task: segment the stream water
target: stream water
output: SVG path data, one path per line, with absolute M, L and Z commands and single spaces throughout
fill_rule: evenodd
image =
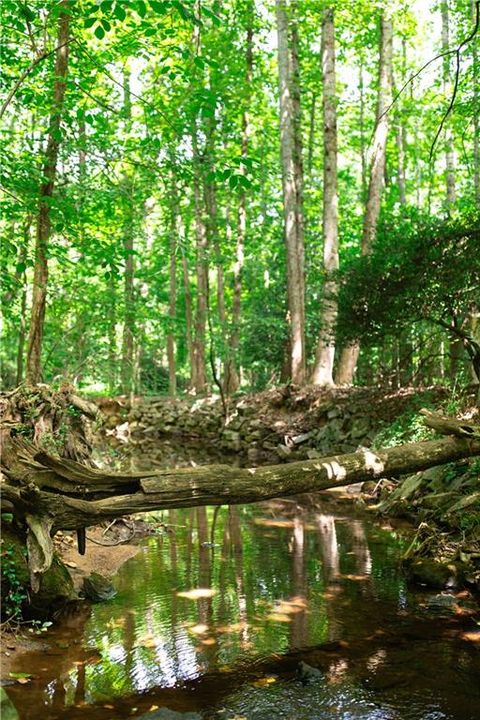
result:
M 480 658 L 477 623 L 461 597 L 445 599 L 436 592 L 410 592 L 399 568 L 399 556 L 408 538 L 403 531 L 367 519 L 348 506 L 326 495 L 236 507 L 185 509 L 162 514 L 169 531 L 143 540 L 138 554 L 123 566 L 114 581 L 119 594 L 112 600 L 91 606 L 67 618 L 46 634 L 44 649 L 23 657 L 21 669 L 34 675 L 28 684 L 4 687 L 21 720 L 71 718 L 177 717 L 162 710 L 196 713 L 191 717 L 245 720 L 303 719 L 428 720 L 478 720 L 480 716 Z

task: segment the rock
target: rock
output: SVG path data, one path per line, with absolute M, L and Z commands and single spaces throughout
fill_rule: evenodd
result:
M 327 418 L 330 420 L 335 418 L 339 418 L 342 414 L 342 410 L 337 407 L 335 407 L 327 411 Z
M 457 600 L 455 596 L 447 594 L 441 593 L 428 598 L 427 603 L 427 607 L 429 610 L 440 611 L 446 611 L 454 612 L 457 605 Z
M 438 589 L 455 586 L 457 582 L 457 572 L 455 566 L 451 564 L 442 563 L 432 559 L 419 559 L 412 562 L 407 569 L 408 578 L 414 583 Z
M 357 440 L 366 436 L 370 429 L 370 422 L 369 418 L 365 417 L 361 417 L 359 418 L 355 418 L 352 423 L 350 432 L 352 439 Z
M 312 432 L 309 432 L 305 433 L 294 436 L 291 437 L 291 441 L 296 445 L 298 445 L 302 444 L 306 442 L 312 437 L 314 433 Z
M 241 400 L 236 406 L 236 409 L 239 415 L 245 416 L 249 416 L 255 414 L 256 410 L 257 409 L 253 406 L 249 405 L 248 404 L 245 400 Z
M 322 680 L 324 676 L 322 672 L 318 669 L 314 667 L 309 665 L 303 661 L 300 661 L 297 671 L 297 674 L 302 683 L 306 685 Z
M 290 458 L 292 454 L 292 449 L 284 445 L 277 445 L 276 448 L 276 453 L 280 459 L 285 460 Z
M 84 578 L 83 585 L 83 590 L 85 594 L 85 597 L 93 602 L 100 602 L 108 600 L 114 597 L 117 593 L 117 592 L 110 580 L 98 573 L 93 572 L 90 576 Z
M 308 448 L 307 451 L 307 455 L 308 459 L 316 459 L 322 457 L 321 453 L 316 449 L 314 448 Z
M 179 712 L 163 707 L 163 708 L 142 715 L 138 717 L 138 720 L 201 720 L 201 715 L 194 712 Z

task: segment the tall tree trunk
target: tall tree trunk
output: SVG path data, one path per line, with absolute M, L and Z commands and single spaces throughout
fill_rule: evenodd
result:
M 300 122 L 300 93 L 298 73 L 298 37 L 295 23 L 289 15 L 297 8 L 297 0 L 276 0 L 280 107 L 280 130 L 283 184 L 284 228 L 287 256 L 288 309 L 290 329 L 291 353 L 291 378 L 294 383 L 303 384 L 305 377 L 304 281 L 303 209 L 302 205 L 303 185 L 299 126 Z
M 48 247 L 51 229 L 50 204 L 54 189 L 57 170 L 57 164 L 61 133 L 61 119 L 63 111 L 67 72 L 68 68 L 70 15 L 69 10 L 69 0 L 61 0 L 58 19 L 57 47 L 54 74 L 53 99 L 50 118 L 47 145 L 43 170 L 43 183 L 40 189 L 40 196 L 36 235 L 33 291 L 27 354 L 26 377 L 28 382 L 35 384 L 41 381 L 42 373 L 41 356 L 42 350 L 48 278 Z
M 167 355 L 169 379 L 169 393 L 172 397 L 176 395 L 176 346 L 175 340 L 176 302 L 176 272 L 177 264 L 176 259 L 178 226 L 180 221 L 178 203 L 178 197 L 175 174 L 175 170 L 172 164 L 171 192 L 170 223 L 169 241 L 170 248 L 169 289 L 169 327 L 167 337 Z
M 192 143 L 194 174 L 193 182 L 194 186 L 196 249 L 197 296 L 195 319 L 195 331 L 192 345 L 193 351 L 192 383 L 196 393 L 205 393 L 207 386 L 205 351 L 205 342 L 207 310 L 208 276 L 208 260 L 207 256 L 208 242 L 201 188 L 202 180 L 198 148 L 197 129 L 195 125 L 192 131 Z
M 478 63 L 478 54 L 476 38 L 471 42 L 472 52 L 473 78 L 473 146 L 474 168 L 474 189 L 477 206 L 480 207 L 480 128 L 479 115 L 480 111 L 479 94 L 479 85 L 478 74 L 479 70 Z M 476 0 L 471 0 L 471 4 L 472 22 L 475 23 L 476 17 Z
M 217 312 L 221 339 L 219 344 L 220 348 L 219 358 L 220 362 L 225 360 L 223 354 L 225 345 L 226 321 L 224 270 L 219 231 L 218 217 L 217 194 L 216 184 L 213 176 L 215 169 L 215 118 L 213 117 L 208 120 L 206 132 L 206 142 L 203 162 L 204 172 L 202 173 L 206 219 L 207 245 L 214 251 L 217 280 L 216 290 Z M 213 335 L 213 326 L 208 284 L 207 287 L 207 319 L 210 332 L 210 360 L 214 365 L 216 361 L 214 356 L 216 348 Z
M 373 142 L 368 193 L 363 229 L 361 251 L 364 256 L 370 254 L 376 235 L 377 225 L 380 212 L 381 196 L 384 182 L 386 157 L 386 146 L 388 130 L 388 114 L 384 114 L 391 94 L 392 62 L 392 21 L 383 10 L 381 20 L 379 62 L 379 76 L 376 118 L 376 127 Z M 337 384 L 352 384 L 360 348 L 359 344 L 354 344 L 343 349 L 337 371 L 336 380 Z
M 446 151 L 445 159 L 446 161 L 446 194 L 447 210 L 451 212 L 456 201 L 455 159 L 452 130 L 450 124 L 448 124 L 445 131 Z M 442 35 L 442 52 L 449 50 L 449 11 L 448 0 L 442 0 L 441 5 Z M 450 92 L 450 56 L 443 57 L 443 90 L 446 95 Z
M 362 204 L 366 202 L 367 192 L 367 166 L 365 140 L 365 100 L 364 77 L 364 71 L 363 58 L 360 56 L 359 75 L 359 120 L 360 142 L 361 166 L 361 184 L 362 194 L 361 198 Z
M 135 327 L 135 297 L 134 280 L 135 272 L 134 249 L 134 207 L 133 203 L 134 179 L 126 171 L 122 185 L 124 194 L 125 218 L 123 229 L 123 247 L 125 259 L 124 292 L 124 315 L 121 358 L 121 391 L 128 394 L 133 392 L 134 386 L 134 349 Z M 125 68 L 123 81 L 124 89 L 124 107 L 125 127 L 127 134 L 130 128 L 131 120 L 130 71 Z
M 232 327 L 230 337 L 228 358 L 225 368 L 224 387 L 227 394 L 235 392 L 239 386 L 239 377 L 237 363 L 238 352 L 240 343 L 240 333 L 242 277 L 244 262 L 245 242 L 247 227 L 247 198 L 246 189 L 242 186 L 239 193 L 237 243 L 236 244 L 236 257 L 233 276 Z M 253 74 L 253 2 L 250 2 L 247 9 L 246 48 L 245 53 L 245 85 L 247 92 L 242 118 L 242 141 L 241 150 L 243 159 L 248 156 L 249 142 L 251 131 L 249 108 L 250 104 L 250 90 Z M 244 165 L 241 172 L 245 170 Z
M 192 389 L 194 386 L 194 371 L 195 357 L 193 343 L 193 320 L 192 303 L 188 263 L 185 250 L 182 246 L 181 250 L 182 254 L 182 263 L 185 305 L 186 341 L 191 375 L 189 384 Z
M 26 220 L 23 232 L 23 241 L 19 258 L 19 262 L 22 269 L 19 275 L 19 280 L 21 284 L 20 307 L 20 318 L 17 351 L 16 374 L 16 382 L 17 386 L 23 381 L 23 374 L 24 352 L 26 337 L 26 330 L 27 290 L 27 282 L 25 269 L 28 253 L 28 249 L 30 242 L 30 232 L 32 219 L 30 215 Z
M 323 241 L 324 245 L 323 256 L 325 278 L 323 308 L 320 335 L 317 345 L 315 363 L 312 378 L 313 383 L 322 386 L 333 386 L 333 367 L 335 351 L 335 342 L 334 337 L 337 312 L 337 285 L 335 274 L 339 267 L 338 244 L 338 203 L 337 180 L 337 133 L 335 71 L 335 42 L 334 11 L 331 7 L 325 11 L 322 26 L 322 66 L 323 88 L 323 120 L 324 134 Z
M 108 279 L 108 300 L 107 313 L 108 335 L 108 381 L 110 394 L 114 394 L 117 390 L 117 338 L 116 327 L 117 315 L 116 310 L 117 304 L 115 279 L 111 270 Z

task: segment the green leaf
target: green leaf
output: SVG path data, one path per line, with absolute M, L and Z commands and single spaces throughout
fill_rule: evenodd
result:
M 161 14 L 165 14 L 167 10 L 166 4 L 165 2 L 161 2 L 158 0 L 149 0 L 149 3 L 152 9 L 156 12 Z
M 95 36 L 99 39 L 101 40 L 102 39 L 105 37 L 105 32 L 102 26 L 101 25 L 97 25 L 94 31 Z
M 26 263 L 22 262 L 18 262 L 16 266 L 16 272 L 19 274 L 24 272 L 26 268 Z
M 237 175 L 232 175 L 229 179 L 229 187 L 233 189 L 237 187 L 239 180 L 239 176 Z
M 33 675 L 29 673 L 21 672 L 10 672 L 8 673 L 9 677 L 16 679 L 29 679 L 33 678 Z
M 218 15 L 217 15 L 210 9 L 202 6 L 202 14 L 207 17 L 211 19 L 214 25 L 219 26 L 223 23 L 222 22 Z
M 108 13 L 112 10 L 113 0 L 103 0 L 100 4 L 100 9 L 101 9 L 103 13 Z
M 101 19 L 101 23 L 106 32 L 108 32 L 111 30 L 111 26 L 109 22 L 105 19 Z
M 146 37 L 150 37 L 156 35 L 156 31 L 155 28 L 151 27 L 150 27 L 146 29 L 144 34 L 145 34 Z
M 89 28 L 93 26 L 97 20 L 95 17 L 86 18 L 86 19 L 84 24 L 85 28 Z
M 126 18 L 126 13 L 123 7 L 117 2 L 114 9 L 114 14 L 120 21 L 124 21 Z
M 136 8 L 136 11 L 142 18 L 145 17 L 147 10 L 146 4 L 145 4 L 144 0 L 137 0 Z

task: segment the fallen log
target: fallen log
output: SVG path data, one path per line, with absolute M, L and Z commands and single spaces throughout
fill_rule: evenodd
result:
M 349 485 L 363 481 L 407 474 L 480 454 L 480 439 L 475 431 L 471 436 L 454 436 L 375 451 L 364 447 L 353 453 L 279 465 L 250 468 L 238 468 L 225 465 L 212 465 L 193 468 L 128 473 L 110 472 L 50 454 L 25 441 L 11 440 L 8 456 L 16 459 L 4 467 L 4 478 L 1 484 L 3 498 L 10 502 L 18 519 L 27 526 L 27 543 L 33 588 L 37 585 L 40 576 L 50 565 L 53 549 L 51 537 L 58 530 L 80 530 L 100 522 L 132 513 L 206 505 L 241 504 Z
M 110 472 L 52 456 L 24 443 L 18 448 L 18 460 L 14 470 L 4 469 L 6 478 L 2 483 L 2 497 L 10 501 L 19 515 L 43 515 L 50 520 L 52 533 L 60 529 L 73 530 L 131 513 L 205 505 L 241 504 L 353 484 L 367 480 L 406 474 L 480 454 L 480 439 L 447 437 L 443 439 L 409 444 L 377 451 L 363 448 L 353 453 L 279 465 L 250 468 L 238 468 L 225 465 L 211 465 L 192 468 L 128 473 Z

